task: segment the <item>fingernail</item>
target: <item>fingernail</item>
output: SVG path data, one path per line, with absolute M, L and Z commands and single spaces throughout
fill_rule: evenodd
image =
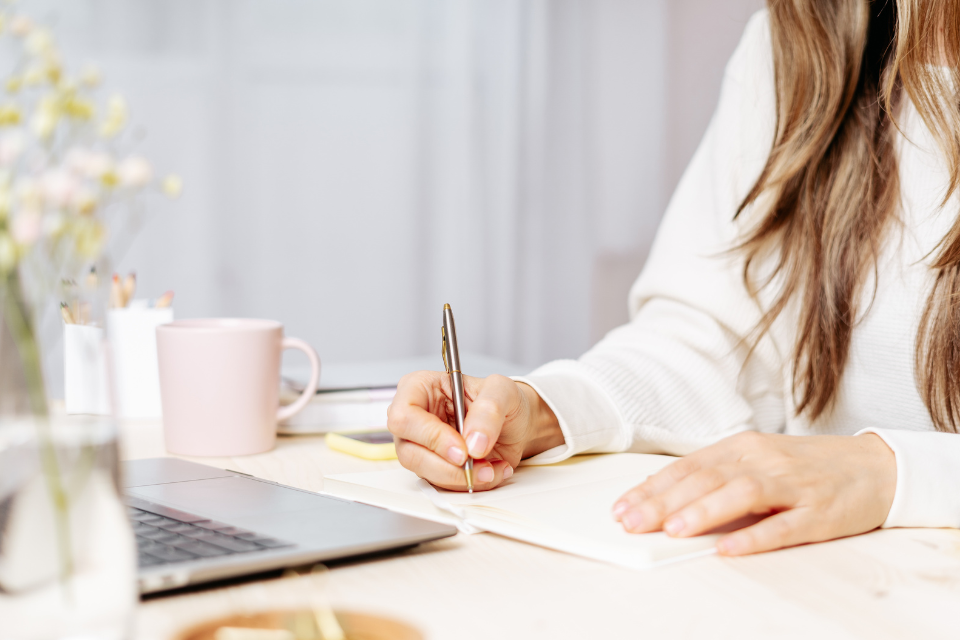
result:
M 461 466 L 465 463 L 466 459 L 466 455 L 463 450 L 455 446 L 451 446 L 448 450 L 447 454 L 449 461 L 456 465 Z
M 615 504 L 613 508 L 613 516 L 618 519 L 626 512 L 630 505 L 624 501 L 620 501 Z
M 738 553 L 740 546 L 735 539 L 726 538 L 718 541 L 717 547 L 720 554 L 727 555 L 733 555 Z
M 483 483 L 487 483 L 493 481 L 495 474 L 494 469 L 490 466 L 482 466 L 477 473 L 477 478 L 479 482 Z
M 664 525 L 665 532 L 671 535 L 675 535 L 679 533 L 684 529 L 685 525 L 684 520 L 680 517 L 670 518 Z
M 508 464 L 504 469 L 502 476 L 503 480 L 506 480 L 512 476 L 514 472 L 512 467 Z
M 479 432 L 474 432 L 468 437 L 467 442 L 468 450 L 471 456 L 475 458 L 482 458 L 486 452 L 486 450 L 488 439 L 486 435 Z
M 623 516 L 622 521 L 626 529 L 631 530 L 638 529 L 641 525 L 643 521 L 641 514 L 635 511 L 630 511 Z

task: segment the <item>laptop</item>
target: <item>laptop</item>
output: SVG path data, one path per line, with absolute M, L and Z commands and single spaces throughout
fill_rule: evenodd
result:
M 234 471 L 228 471 L 174 458 L 157 458 L 124 462 L 125 499 L 138 546 L 139 586 L 141 593 L 154 593 L 229 578 L 340 558 L 403 548 L 454 535 L 456 528 L 325 495 L 286 486 Z

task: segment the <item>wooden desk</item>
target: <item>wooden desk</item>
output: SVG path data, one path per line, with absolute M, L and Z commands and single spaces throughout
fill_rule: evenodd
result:
M 430 640 L 505 640 L 515 638 L 585 639 L 604 638 L 764 638 L 960 638 L 960 530 L 883 530 L 852 538 L 737 559 L 703 558 L 644 572 L 625 570 L 487 534 L 458 536 L 374 560 L 337 563 L 330 574 L 329 597 L 340 608 L 380 613 L 405 620 L 421 629 Z M 185 626 L 216 616 L 270 606 L 296 606 L 310 598 L 310 587 L 296 579 L 275 579 L 151 600 L 140 606 L 137 637 L 146 640 L 167 640 Z M 320 437 L 282 438 L 273 452 L 249 457 L 194 460 L 314 491 L 323 490 L 323 474 L 392 468 L 397 462 L 368 462 L 328 450 Z M 122 453 L 125 460 L 165 455 L 159 423 L 132 423 L 123 427 Z

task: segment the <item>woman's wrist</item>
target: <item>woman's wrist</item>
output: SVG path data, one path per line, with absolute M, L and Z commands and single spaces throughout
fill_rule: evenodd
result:
M 527 408 L 529 418 L 528 425 L 529 431 L 524 447 L 522 458 L 526 459 L 565 443 L 565 439 L 556 416 L 552 409 L 534 389 L 525 383 L 517 382 L 518 386 L 524 398 Z
M 882 521 L 886 520 L 895 498 L 897 481 L 897 470 L 896 457 L 893 451 L 883 438 L 877 434 L 869 432 L 856 436 L 871 454 L 876 482 L 875 492 L 880 505 L 879 510 L 883 513 Z

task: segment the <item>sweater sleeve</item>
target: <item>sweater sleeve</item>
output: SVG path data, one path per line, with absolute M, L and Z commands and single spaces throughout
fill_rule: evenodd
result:
M 557 414 L 566 443 L 527 460 L 532 464 L 553 463 L 579 453 L 627 451 L 681 455 L 743 430 L 782 431 L 784 412 L 781 360 L 771 340 L 765 337 L 751 355 L 744 340 L 760 319 L 757 304 L 748 296 L 742 280 L 742 261 L 731 252 L 739 233 L 736 211 L 762 170 L 772 142 L 774 126 L 774 90 L 769 25 L 765 11 L 754 15 L 726 69 L 719 104 L 704 138 L 672 198 L 643 271 L 630 293 L 631 322 L 611 332 L 579 360 L 552 362 L 517 380 L 531 385 Z
M 960 438 L 955 434 L 925 431 L 911 431 L 895 429 L 864 429 L 856 434 L 873 433 L 881 437 L 894 453 L 896 460 L 897 477 L 894 501 L 882 527 L 943 527 L 960 528 L 960 477 Z

